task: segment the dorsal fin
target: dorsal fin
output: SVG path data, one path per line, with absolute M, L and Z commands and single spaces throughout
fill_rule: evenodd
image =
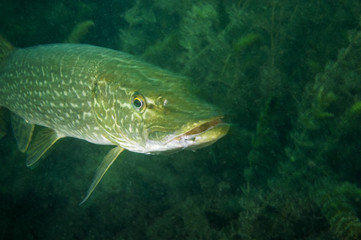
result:
M 81 39 L 87 34 L 90 28 L 94 26 L 94 22 L 91 20 L 87 20 L 77 24 L 72 30 L 71 32 L 65 41 L 67 43 L 80 43 Z
M 58 135 L 53 129 L 47 128 L 43 128 L 35 133 L 26 153 L 27 153 L 26 165 L 29 167 L 33 167 L 44 154 L 55 142 L 61 138 Z
M 2 61 L 10 55 L 12 51 L 14 51 L 15 48 L 4 38 L 0 35 L 0 62 Z
M 119 155 L 124 149 L 118 146 L 110 150 L 106 156 L 104 158 L 102 162 L 99 166 L 97 170 L 96 174 L 91 185 L 88 190 L 86 195 L 79 205 L 83 204 L 89 197 L 96 187 L 101 180 L 104 175 L 109 168 Z
M 27 149 L 31 140 L 33 133 L 34 129 L 34 125 L 32 124 L 27 123 L 24 119 L 14 113 L 11 113 L 11 123 L 13 131 L 14 136 L 16 140 L 18 147 L 21 152 L 25 152 Z

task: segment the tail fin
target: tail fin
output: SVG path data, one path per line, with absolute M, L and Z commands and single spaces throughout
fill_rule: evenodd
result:
M 0 35 L 0 62 L 7 58 L 11 53 L 14 49 L 14 47 Z M 5 109 L 0 106 L 0 140 L 6 133 Z
M 0 35 L 0 62 L 2 61 L 9 56 L 11 52 L 15 49 L 7 40 Z
M 0 108 L 0 139 L 6 135 L 6 121 L 5 112 L 7 110 L 1 107 Z

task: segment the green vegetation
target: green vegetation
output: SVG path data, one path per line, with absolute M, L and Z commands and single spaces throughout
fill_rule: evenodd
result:
M 64 42 L 69 36 L 77 41 L 113 48 L 131 53 L 159 66 L 191 77 L 205 99 L 225 110 L 229 121 L 233 124 L 230 134 L 212 146 L 194 152 L 181 152 L 167 156 L 149 156 L 131 153 L 124 153 L 107 174 L 92 198 L 82 206 L 78 206 L 107 147 L 98 146 L 71 139 L 64 139 L 40 166 L 33 170 L 26 169 L 23 155 L 19 153 L 10 132 L 0 140 L 0 239 L 27 239 L 284 239 L 361 239 L 361 21 L 361 2 L 352 0 L 338 1 L 307 1 L 265 0 L 247 1 L 195 0 L 174 1 L 158 0 L 114 1 L 65 0 L 42 3 L 4 0 L 0 5 L 0 34 L 20 48 L 45 43 Z

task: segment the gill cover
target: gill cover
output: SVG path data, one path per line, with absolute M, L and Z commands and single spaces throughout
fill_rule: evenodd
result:
M 93 85 L 91 107 L 99 127 L 105 132 L 104 136 L 110 141 L 114 143 L 114 139 L 124 139 L 125 137 L 121 130 L 120 121 L 116 113 L 117 109 L 116 104 L 117 102 L 116 95 L 120 95 L 119 94 L 116 87 L 113 81 L 110 81 L 106 78 L 100 78 L 95 81 Z M 119 104 L 119 98 L 118 101 Z

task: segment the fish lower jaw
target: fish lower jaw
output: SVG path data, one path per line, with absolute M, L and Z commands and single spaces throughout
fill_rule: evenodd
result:
M 170 153 L 186 149 L 195 151 L 194 150 L 205 147 L 212 144 L 221 138 L 226 135 L 229 129 L 229 124 L 222 122 L 221 118 L 217 117 L 209 121 L 201 123 L 201 124 L 187 131 L 183 134 L 175 136 L 165 143 L 153 142 L 148 142 L 146 151 L 143 153 L 152 154 Z
M 218 123 L 209 125 L 210 127 L 203 131 L 198 133 L 198 132 L 194 134 L 188 134 L 182 135 L 180 139 L 179 138 L 179 142 L 183 145 L 184 149 L 194 150 L 208 146 L 214 143 L 221 138 L 227 134 L 229 130 L 229 124 L 224 123 L 220 121 L 216 121 Z

